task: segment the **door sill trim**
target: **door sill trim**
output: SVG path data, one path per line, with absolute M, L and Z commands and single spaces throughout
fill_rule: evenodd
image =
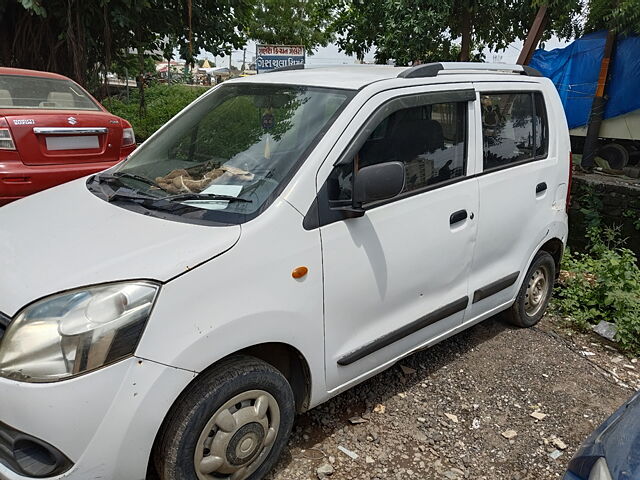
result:
M 480 288 L 475 291 L 473 297 L 473 302 L 471 303 L 476 303 L 505 289 L 509 287 L 515 283 L 521 273 L 518 271 L 504 277 Z
M 469 302 L 469 297 L 465 296 L 418 319 L 398 329 L 388 333 L 383 336 L 348 353 L 339 358 L 337 362 L 339 366 L 347 366 L 369 355 L 422 329 L 439 321 L 449 317 L 466 309 Z

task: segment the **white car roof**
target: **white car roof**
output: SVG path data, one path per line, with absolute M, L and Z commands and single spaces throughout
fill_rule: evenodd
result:
M 386 65 L 345 65 L 326 67 L 306 67 L 301 69 L 277 71 L 233 79 L 228 82 L 243 83 L 287 84 L 359 90 L 370 84 L 385 80 L 397 79 L 399 75 L 406 75 L 405 81 L 412 79 L 420 79 L 424 82 L 433 83 L 444 83 L 495 80 L 510 81 L 530 81 L 536 78 L 535 74 L 519 65 L 494 64 L 484 63 L 443 62 L 412 67 L 398 67 Z M 416 72 L 420 68 L 424 68 L 423 72 Z
M 350 65 L 344 66 L 323 67 L 271 72 L 231 80 L 251 83 L 290 84 L 349 89 L 359 89 L 376 81 L 394 78 L 407 67 L 397 67 L 385 65 Z

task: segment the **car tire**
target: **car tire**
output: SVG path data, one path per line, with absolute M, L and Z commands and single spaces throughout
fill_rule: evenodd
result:
M 295 417 L 295 404 L 292 389 L 285 377 L 269 364 L 249 356 L 234 356 L 222 362 L 203 374 L 179 397 L 164 423 L 154 449 L 153 461 L 160 480 L 213 480 L 221 478 L 231 478 L 235 480 L 257 480 L 263 478 L 275 464 L 287 442 Z
M 539 251 L 535 256 L 526 274 L 514 303 L 505 313 L 506 318 L 514 325 L 525 328 L 537 324 L 544 314 L 551 297 L 555 279 L 556 269 L 555 261 L 551 255 L 544 251 Z

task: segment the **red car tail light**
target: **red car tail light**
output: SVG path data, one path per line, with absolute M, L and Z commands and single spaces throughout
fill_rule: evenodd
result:
M 122 147 L 125 147 L 133 145 L 136 143 L 134 131 L 130 124 L 128 122 L 124 122 L 123 134 L 122 139 Z
M 0 150 L 16 150 L 15 144 L 12 137 L 11 133 L 8 127 L 8 124 L 4 118 L 0 118 Z

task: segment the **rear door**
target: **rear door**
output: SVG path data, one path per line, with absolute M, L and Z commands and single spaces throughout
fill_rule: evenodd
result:
M 34 110 L 29 112 L 21 111 L 12 111 L 5 114 L 18 150 L 25 165 L 41 165 L 98 162 L 114 162 L 118 160 L 122 138 L 122 127 L 118 118 L 105 112 L 51 111 L 42 111 Z
M 478 111 L 477 118 L 482 127 L 477 149 L 481 152 L 481 163 L 478 167 L 479 198 L 478 229 L 470 282 L 471 306 L 465 320 L 471 320 L 483 314 L 488 315 L 501 308 L 515 296 L 535 249 L 544 238 L 552 215 L 557 182 L 558 160 L 557 149 L 553 147 L 554 132 L 549 130 L 545 104 L 542 91 L 536 83 L 476 83 Z

